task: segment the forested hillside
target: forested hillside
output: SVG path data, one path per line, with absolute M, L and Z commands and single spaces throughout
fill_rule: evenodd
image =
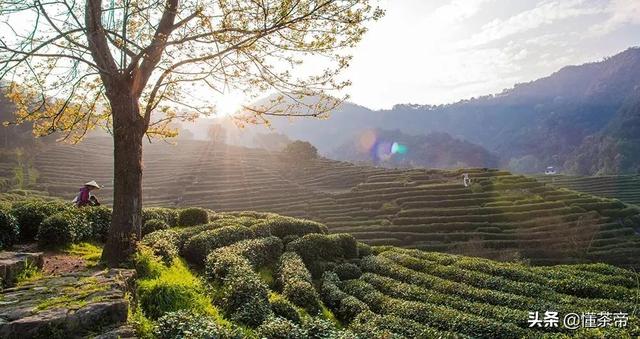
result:
M 397 105 L 388 110 L 374 111 L 361 106 L 345 103 L 332 113 L 331 119 L 318 121 L 302 120 L 293 123 L 283 120 L 273 122 L 276 130 L 283 132 L 291 138 L 309 140 L 323 152 L 329 153 L 339 147 L 354 133 L 372 128 L 395 129 L 407 134 L 424 135 L 434 132 L 443 132 L 481 146 L 500 155 L 502 167 L 512 166 L 521 172 L 541 172 L 547 166 L 566 167 L 566 170 L 583 174 L 635 172 L 639 164 L 633 153 L 637 148 L 638 133 L 635 128 L 621 128 L 637 117 L 638 107 L 637 87 L 640 83 L 640 49 L 632 48 L 602 61 L 576 66 L 567 66 L 547 77 L 527 83 L 517 85 L 498 94 L 485 96 L 446 105 Z M 616 166 L 609 165 L 607 159 L 618 155 L 625 158 Z M 576 166 L 576 158 L 583 162 Z
M 481 146 L 465 141 L 454 138 L 446 133 L 432 133 L 426 136 L 418 135 L 408 135 L 398 130 L 392 131 L 377 129 L 359 133 L 329 154 L 329 157 L 334 159 L 372 165 L 409 168 L 413 167 L 436 168 L 442 169 L 468 167 L 484 167 L 497 168 L 499 163 L 498 156 L 489 152 Z

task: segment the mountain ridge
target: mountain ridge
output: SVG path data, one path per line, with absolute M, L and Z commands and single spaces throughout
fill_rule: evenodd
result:
M 400 104 L 386 110 L 372 110 L 362 106 L 346 102 L 336 109 L 327 120 L 300 120 L 293 123 L 286 119 L 274 119 L 272 127 L 293 139 L 307 140 L 317 146 L 320 151 L 326 154 L 341 146 L 353 132 L 378 128 L 400 131 L 407 134 L 425 135 L 434 132 L 445 132 L 456 138 L 480 145 L 489 151 L 501 154 L 501 166 L 508 167 L 510 162 L 519 160 L 525 157 L 535 158 L 534 164 L 527 172 L 538 172 L 551 165 L 563 168 L 566 161 L 574 157 L 573 153 L 589 138 L 604 130 L 623 106 L 637 96 L 637 90 L 640 86 L 640 48 L 634 47 L 601 61 L 572 66 L 566 66 L 546 77 L 514 86 L 498 94 L 468 99 L 445 105 L 428 105 Z

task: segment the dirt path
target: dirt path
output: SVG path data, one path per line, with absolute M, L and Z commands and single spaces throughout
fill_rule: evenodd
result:
M 83 271 L 87 269 L 87 264 L 85 260 L 77 256 L 70 255 L 51 252 L 45 252 L 43 258 L 44 256 L 44 262 L 43 266 L 42 271 L 44 275 L 56 275 L 76 272 Z

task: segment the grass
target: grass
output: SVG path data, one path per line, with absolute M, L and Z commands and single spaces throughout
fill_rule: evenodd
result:
M 142 307 L 146 315 L 156 319 L 166 312 L 176 311 L 182 309 L 191 309 L 211 316 L 215 318 L 219 318 L 218 310 L 212 306 L 211 299 L 205 292 L 204 286 L 200 281 L 189 269 L 183 260 L 177 258 L 172 265 L 161 270 L 158 277 L 149 279 L 145 279 L 138 281 L 137 293 Z
M 134 308 L 130 313 L 130 319 L 134 325 L 140 338 L 153 338 L 153 331 L 156 319 L 169 312 L 185 309 L 189 309 L 213 319 L 220 325 L 226 327 L 231 327 L 231 323 L 222 317 L 218 309 L 213 305 L 211 294 L 200 280 L 188 267 L 183 259 L 175 259 L 169 267 L 165 265 L 149 251 L 142 251 L 137 254 L 136 261 L 136 267 L 141 277 L 137 282 L 136 294 L 133 302 Z
M 85 260 L 87 267 L 94 267 L 98 265 L 102 254 L 102 248 L 97 245 L 86 242 L 82 242 L 84 243 L 72 244 L 63 250 L 64 253 L 70 255 L 79 257 Z
M 261 267 L 258 271 L 259 276 L 261 280 L 271 288 L 275 286 L 274 274 L 274 270 L 272 267 L 266 266 L 265 267 Z
M 18 273 L 15 278 L 16 285 L 20 286 L 30 282 L 38 280 L 44 276 L 41 271 L 31 260 L 27 260 L 23 269 L 23 270 Z
M 321 302 L 320 307 L 321 313 L 320 313 L 323 318 L 329 321 L 337 328 L 343 328 L 343 324 L 338 320 L 333 312 L 322 303 Z
M 145 316 L 142 311 L 140 307 L 130 307 L 128 312 L 128 322 L 133 325 L 136 331 L 137 336 L 141 339 L 151 339 L 155 338 L 153 333 L 154 327 L 154 322 Z M 135 301 L 131 295 L 127 295 L 131 305 L 135 305 Z

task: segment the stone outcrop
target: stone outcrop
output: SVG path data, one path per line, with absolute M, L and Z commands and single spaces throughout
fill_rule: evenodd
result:
M 29 264 L 34 265 L 39 269 L 41 269 L 43 265 L 43 254 L 39 252 L 38 253 L 16 252 L 10 252 L 2 251 L 0 254 L 0 280 L 3 287 L 11 286 L 15 280 L 16 276 Z
M 125 295 L 133 280 L 134 270 L 110 269 L 101 271 L 85 271 L 44 278 L 4 290 L 0 296 L 0 338 L 70 338 L 83 337 L 89 334 L 106 333 L 104 338 L 119 337 L 133 337 L 132 332 L 120 327 L 124 325 L 127 319 L 129 305 Z M 117 330 L 126 331 L 121 333 Z

